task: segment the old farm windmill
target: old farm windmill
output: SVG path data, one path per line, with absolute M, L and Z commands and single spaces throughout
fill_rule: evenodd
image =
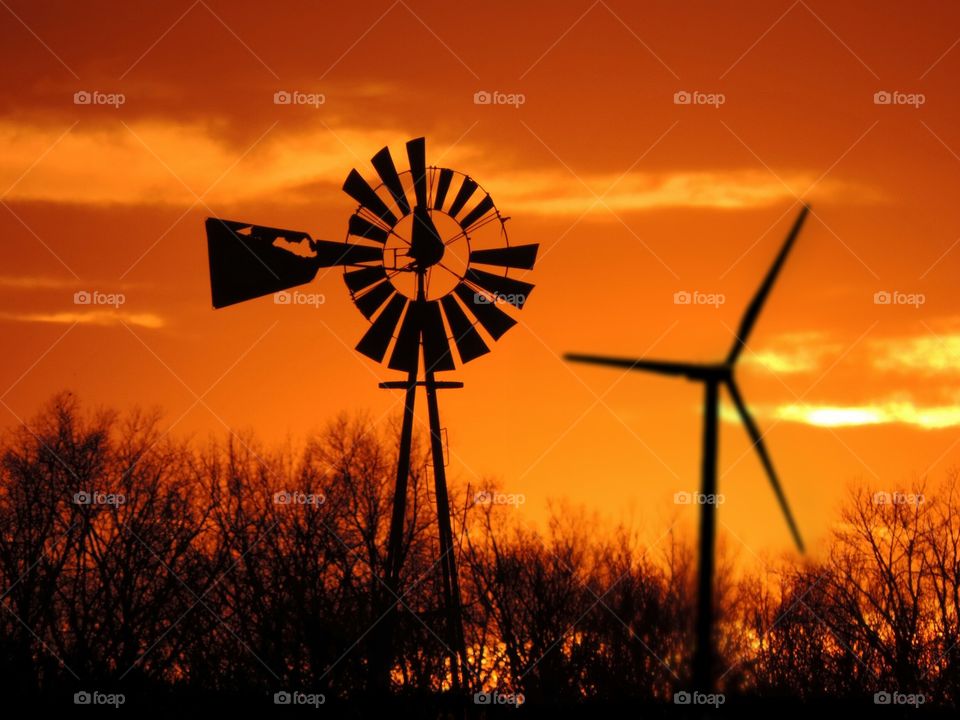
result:
M 761 434 L 742 397 L 735 379 L 736 363 L 807 216 L 808 208 L 804 206 L 789 233 L 779 253 L 743 317 L 733 345 L 727 357 L 719 363 L 706 364 L 574 354 L 564 355 L 568 360 L 680 377 L 703 384 L 705 389 L 702 470 L 702 495 L 708 498 L 717 494 L 719 394 L 721 386 L 725 387 L 734 404 L 760 458 L 797 547 L 802 552 L 804 548 L 802 540 Z M 693 684 L 695 689 L 710 693 L 713 685 L 715 657 L 713 641 L 713 580 L 715 559 L 716 509 L 712 502 L 704 502 L 700 507 L 696 644 L 693 662 Z
M 386 146 L 371 158 L 380 182 L 371 186 L 355 168 L 349 173 L 342 189 L 360 205 L 349 219 L 345 242 L 316 240 L 306 233 L 214 218 L 206 220 L 213 304 L 218 308 L 299 286 L 314 279 L 320 268 L 343 266 L 345 283 L 357 308 L 372 323 L 355 348 L 361 353 L 405 374 L 404 379 L 380 383 L 380 387 L 406 392 L 388 545 L 384 606 L 395 607 L 402 595 L 399 587 L 416 393 L 422 386 L 426 396 L 436 499 L 445 632 L 452 686 L 457 690 L 466 683 L 466 656 L 456 558 L 445 475 L 445 460 L 437 390 L 462 387 L 462 382 L 440 381 L 436 375 L 488 353 L 490 344 L 517 323 L 512 314 L 523 307 L 534 285 L 512 277 L 511 272 L 533 269 L 538 248 L 536 244 L 510 245 L 504 219 L 490 196 L 473 178 L 454 170 L 426 165 L 425 138 L 417 138 L 405 144 L 409 169 L 399 172 Z M 385 676 L 390 666 L 389 649 L 393 612 L 389 609 L 376 658 L 371 658 Z

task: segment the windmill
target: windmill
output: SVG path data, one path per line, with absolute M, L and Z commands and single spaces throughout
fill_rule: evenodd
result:
M 717 484 L 719 391 L 721 386 L 726 388 L 755 447 L 797 547 L 803 553 L 804 545 L 761 434 L 743 399 L 735 379 L 736 364 L 764 305 L 806 218 L 809 208 L 804 206 L 760 287 L 743 316 L 733 346 L 725 360 L 715 364 L 706 364 L 635 359 L 567 353 L 564 358 L 571 361 L 604 365 L 679 377 L 703 383 L 705 388 L 702 470 L 702 496 L 706 499 L 716 495 Z M 706 693 L 712 691 L 714 671 L 713 630 L 713 580 L 715 560 L 716 508 L 712 502 L 701 502 L 700 509 L 697 616 L 695 632 L 696 642 L 693 661 L 693 687 Z
M 371 186 L 355 168 L 348 174 L 342 189 L 359 204 L 348 220 L 345 242 L 316 240 L 306 233 L 215 218 L 206 221 L 213 306 L 218 308 L 293 288 L 313 280 L 321 268 L 344 267 L 343 278 L 354 304 L 371 324 L 355 348 L 362 354 L 405 374 L 405 379 L 380 383 L 380 388 L 404 390 L 405 394 L 387 556 L 384 626 L 370 662 L 384 687 L 388 686 L 390 642 L 400 590 L 408 479 L 410 471 L 416 389 L 425 388 L 436 501 L 446 648 L 449 655 L 451 683 L 456 691 L 468 683 L 459 584 L 445 473 L 445 457 L 437 390 L 464 387 L 462 382 L 437 380 L 437 375 L 489 353 L 490 345 L 517 323 L 513 315 L 523 307 L 534 285 L 510 276 L 512 271 L 533 269 L 539 245 L 510 245 L 505 222 L 489 194 L 469 175 L 450 169 L 426 165 L 425 138 L 417 138 L 405 143 L 409 169 L 399 172 L 388 147 L 382 148 L 371 160 L 380 182 Z

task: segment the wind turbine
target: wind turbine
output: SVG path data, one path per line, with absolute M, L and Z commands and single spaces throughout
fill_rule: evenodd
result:
M 675 362 L 566 353 L 565 360 L 604 365 L 679 377 L 703 383 L 705 388 L 702 470 L 702 493 L 705 499 L 716 495 L 717 480 L 719 393 L 721 385 L 726 388 L 756 449 L 798 549 L 803 553 L 804 545 L 759 429 L 748 410 L 735 380 L 736 364 L 764 305 L 807 216 L 809 208 L 804 205 L 764 280 L 742 318 L 733 346 L 725 360 L 714 364 Z M 696 620 L 696 642 L 693 661 L 693 687 L 704 692 L 712 691 L 714 670 L 713 631 L 713 579 L 715 562 L 716 510 L 713 502 L 702 502 L 700 506 L 697 615 Z

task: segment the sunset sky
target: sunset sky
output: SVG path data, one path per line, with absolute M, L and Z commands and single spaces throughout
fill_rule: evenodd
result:
M 739 370 L 740 384 L 761 426 L 802 531 L 815 552 L 829 530 L 848 483 L 861 479 L 880 489 L 911 489 L 925 474 L 935 481 L 960 462 L 960 221 L 956 198 L 960 171 L 960 6 L 939 2 L 626 2 L 618 0 L 474 4 L 428 2 L 270 3 L 175 0 L 148 4 L 0 1 L 0 148 L 0 332 L 0 422 L 9 429 L 30 420 L 56 390 L 73 389 L 86 405 L 161 407 L 170 433 L 205 440 L 250 428 L 267 441 L 303 440 L 343 410 L 364 411 L 384 426 L 399 414 L 401 395 L 376 386 L 400 376 L 352 350 L 367 327 L 334 268 L 308 288 L 326 297 L 321 306 L 276 306 L 269 297 L 217 311 L 211 308 L 203 220 L 210 215 L 311 232 L 314 237 L 342 241 L 356 203 L 339 189 L 351 167 L 373 179 L 369 158 L 386 144 L 399 156 L 408 138 L 427 136 L 427 162 L 459 169 L 480 180 L 509 220 L 511 242 L 541 244 L 537 267 L 522 277 L 537 286 L 514 328 L 486 356 L 448 376 L 467 385 L 440 398 L 454 480 L 484 489 L 491 478 L 528 501 L 514 511 L 533 524 L 543 519 L 549 500 L 566 500 L 610 521 L 633 520 L 654 540 L 674 525 L 692 528 L 694 509 L 674 506 L 673 494 L 699 487 L 702 388 L 680 380 L 564 363 L 566 351 L 709 361 L 725 357 L 741 315 L 805 199 L 813 210 L 752 337 Z M 762 470 L 725 398 L 720 461 L 720 533 L 746 556 L 790 549 L 790 539 Z M 673 304 L 678 290 L 723 295 L 720 307 Z M 74 304 L 77 291 L 124 295 L 119 307 Z M 278 91 L 323 95 L 322 105 L 275 105 Z M 475 105 L 475 92 L 522 95 L 518 105 Z M 112 104 L 75 104 L 77 92 L 93 93 Z M 676 104 L 675 93 L 690 93 L 715 104 Z M 875 293 L 889 293 L 902 304 L 876 304 Z

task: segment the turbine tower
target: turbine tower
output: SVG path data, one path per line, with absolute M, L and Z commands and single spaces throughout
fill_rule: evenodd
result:
M 705 392 L 703 416 L 704 422 L 701 490 L 705 499 L 717 494 L 719 394 L 722 385 L 730 396 L 761 460 L 795 543 L 800 552 L 805 551 L 803 542 L 761 434 L 743 399 L 735 378 L 736 365 L 764 305 L 808 214 L 809 208 L 804 205 L 758 291 L 744 313 L 732 349 L 723 361 L 713 364 L 662 361 L 579 354 L 565 354 L 565 360 L 603 365 L 678 377 L 704 384 Z M 712 502 L 702 502 L 700 508 L 697 608 L 693 665 L 693 687 L 699 691 L 712 692 L 715 670 L 713 596 L 713 580 L 715 564 L 716 508 Z

